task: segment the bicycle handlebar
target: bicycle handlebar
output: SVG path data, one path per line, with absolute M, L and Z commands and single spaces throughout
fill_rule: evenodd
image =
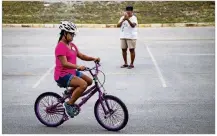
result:
M 95 63 L 95 67 L 91 68 L 87 67 L 83 70 L 77 70 L 80 71 L 89 71 L 89 72 L 94 69 L 96 69 L 95 75 L 99 74 L 98 73 L 98 67 L 100 67 L 101 66 L 99 62 L 98 61 L 94 61 Z

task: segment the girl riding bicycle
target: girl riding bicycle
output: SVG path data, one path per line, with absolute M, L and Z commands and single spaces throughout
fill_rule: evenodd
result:
M 73 118 L 74 116 L 74 104 L 75 102 L 81 95 L 86 89 L 86 88 L 92 84 L 92 79 L 78 70 L 82 70 L 81 71 L 85 69 L 85 66 L 80 66 L 76 64 L 76 59 L 77 57 L 81 59 L 81 60 L 90 61 L 100 61 L 100 58 L 90 57 L 81 53 L 78 49 L 75 44 L 72 43 L 74 37 L 77 31 L 77 29 L 76 25 L 71 22 L 66 21 L 62 21 L 59 27 L 61 31 L 60 33 L 60 37 L 57 45 L 55 49 L 55 54 L 56 64 L 54 74 L 54 78 L 57 83 L 64 87 L 72 87 L 74 88 L 71 99 L 67 102 L 66 101 L 63 105 L 66 111 L 67 115 Z

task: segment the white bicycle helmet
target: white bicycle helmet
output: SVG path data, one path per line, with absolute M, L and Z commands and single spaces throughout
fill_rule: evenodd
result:
M 77 29 L 76 25 L 74 23 L 67 21 L 61 21 L 60 27 L 59 25 L 60 30 L 65 30 L 67 32 L 73 33 L 77 33 L 78 32 Z

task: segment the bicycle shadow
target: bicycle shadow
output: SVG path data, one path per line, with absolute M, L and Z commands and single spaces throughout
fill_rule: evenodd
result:
M 36 125 L 38 126 L 34 128 L 37 130 L 37 129 L 40 130 L 44 130 L 42 131 L 37 131 L 41 134 L 124 134 L 125 130 L 124 129 L 119 131 L 113 132 L 114 131 L 109 131 L 105 129 L 98 125 L 93 125 L 87 124 L 89 125 L 81 124 L 64 124 L 61 126 L 53 128 L 40 125 Z

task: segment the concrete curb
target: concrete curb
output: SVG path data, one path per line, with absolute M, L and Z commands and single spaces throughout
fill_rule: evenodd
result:
M 202 23 L 204 22 L 198 23 L 193 22 L 191 23 L 171 23 L 159 24 L 161 23 L 157 24 L 139 24 L 138 27 L 140 28 L 153 27 L 151 28 L 166 27 L 202 27 L 211 26 L 215 26 L 215 22 Z M 41 28 L 58 28 L 59 24 L 2 24 L 2 27 L 24 27 Z M 116 24 L 77 24 L 77 27 L 82 28 L 117 28 Z

